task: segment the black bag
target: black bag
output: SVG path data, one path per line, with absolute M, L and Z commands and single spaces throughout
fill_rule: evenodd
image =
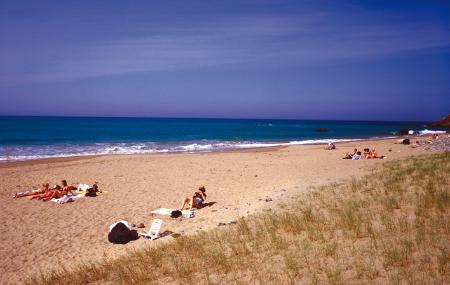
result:
M 126 225 L 122 223 L 117 223 L 111 230 L 108 234 L 108 239 L 111 243 L 120 244 L 125 244 L 129 242 L 130 241 L 138 239 L 138 234 L 136 230 L 130 230 Z
M 411 144 L 410 143 L 410 139 L 408 138 L 404 139 L 402 142 L 402 144 L 407 145 Z
M 175 210 L 171 212 L 171 218 L 177 218 L 181 216 L 182 216 L 182 212 L 179 210 Z

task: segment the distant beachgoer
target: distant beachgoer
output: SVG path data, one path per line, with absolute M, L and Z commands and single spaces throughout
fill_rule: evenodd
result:
M 52 188 L 49 188 L 48 190 L 43 193 L 33 196 L 32 199 L 36 199 L 40 200 L 50 196 L 52 196 L 54 191 L 58 191 L 62 188 L 60 187 L 62 186 L 56 185 Z
M 329 145 L 324 149 L 328 150 L 332 150 L 336 149 L 336 145 L 335 147 L 334 143 L 331 142 L 327 144 Z
M 46 193 L 38 195 L 36 196 L 38 197 L 33 197 L 33 199 L 36 198 L 39 200 L 47 201 L 55 197 L 55 196 L 59 194 L 56 193 L 58 193 L 62 190 L 61 186 L 57 185 L 53 186 L 55 187 L 49 189 Z M 50 199 L 48 199 L 49 197 Z
M 372 149 L 372 150 L 369 155 L 369 158 L 378 158 L 377 153 L 375 149 Z
M 86 193 L 85 196 L 91 197 L 95 197 L 97 196 L 97 192 L 99 192 L 98 185 L 96 184 L 92 184 L 94 185 L 90 188 L 86 189 Z
M 353 155 L 351 159 L 354 160 L 359 160 L 361 157 L 362 153 L 359 151 L 357 151 L 357 153 Z
M 203 207 L 203 204 L 206 199 L 207 196 L 205 192 L 206 192 L 206 190 L 204 186 L 200 186 L 198 189 L 198 191 L 194 192 L 193 196 L 191 197 L 185 197 L 183 200 L 180 210 L 183 210 L 186 205 L 189 205 L 189 209 L 195 208 L 199 208 L 198 209 Z
M 41 194 L 47 193 L 49 190 L 49 184 L 47 183 L 43 183 L 41 189 L 30 191 L 16 193 L 13 197 L 13 198 L 17 198 L 29 196 L 35 196 Z
M 69 194 L 73 194 L 72 190 L 76 190 L 74 189 L 76 188 L 71 185 L 68 185 L 67 181 L 66 180 L 62 180 L 61 183 L 62 183 L 62 187 L 58 185 L 55 186 L 54 191 L 42 198 L 43 201 L 48 201 L 54 198 L 56 198 L 56 199 L 64 197 L 64 196 Z
M 359 151 L 355 148 L 353 152 L 354 153 L 351 153 L 347 152 L 343 158 L 344 159 L 352 159 L 352 157 Z
M 76 190 L 77 189 L 73 186 L 68 184 L 66 180 L 63 180 L 61 181 L 62 185 L 62 191 L 64 192 L 68 192 L 65 194 L 73 194 L 72 191 L 72 190 Z
M 370 149 L 369 148 L 365 148 L 364 151 L 364 157 L 365 159 L 369 159 L 370 157 Z

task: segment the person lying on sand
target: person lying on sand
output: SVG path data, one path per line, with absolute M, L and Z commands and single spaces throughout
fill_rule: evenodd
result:
M 90 188 L 86 189 L 86 193 L 85 196 L 91 197 L 95 197 L 97 196 L 97 192 L 99 192 L 98 185 L 96 184 L 92 184 L 94 185 Z
M 69 194 L 73 194 L 72 190 L 76 190 L 75 189 L 72 185 L 68 185 L 67 181 L 66 180 L 62 180 L 61 183 L 62 183 L 62 187 L 58 186 L 60 185 L 55 186 L 54 190 L 50 193 L 44 197 L 42 197 L 43 202 L 44 201 L 48 201 L 54 198 L 56 198 L 56 199 L 64 197 L 64 196 Z
M 36 195 L 47 193 L 49 190 L 49 184 L 47 183 L 43 183 L 41 189 L 30 191 L 16 193 L 13 197 L 14 198 L 19 198 L 29 196 L 38 196 Z
M 54 191 L 54 188 L 49 188 L 49 184 L 47 183 L 46 182 L 46 186 L 44 190 L 44 191 L 41 192 L 37 194 L 32 196 L 31 199 L 43 199 L 40 197 L 44 197 L 48 195 L 51 195 L 52 191 Z
M 180 210 L 183 210 L 186 205 L 189 205 L 189 210 L 190 210 L 195 207 L 195 208 L 199 209 L 202 208 L 203 204 L 206 199 L 207 196 L 205 192 L 206 192 L 206 190 L 204 186 L 201 186 L 197 189 L 199 190 L 193 193 L 195 194 L 191 197 L 193 198 L 189 197 L 184 198 Z
M 52 188 L 51 188 L 46 192 L 42 194 L 36 196 L 32 198 L 34 199 L 37 198 L 38 200 L 42 200 L 47 201 L 47 198 L 52 197 L 56 194 L 54 193 L 57 192 L 61 191 L 61 186 L 57 185 L 56 185 Z
M 357 155 L 358 150 L 355 148 L 353 152 L 354 153 L 351 153 L 347 152 L 343 158 L 344 159 L 352 159 L 352 158 L 356 153 Z

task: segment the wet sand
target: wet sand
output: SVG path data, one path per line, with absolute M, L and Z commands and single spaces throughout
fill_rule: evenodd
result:
M 123 219 L 136 224 L 143 222 L 146 226 L 145 230 L 154 217 L 149 212 L 159 207 L 178 208 L 183 197 L 191 195 L 199 185 L 206 185 L 208 200 L 212 205 L 197 211 L 193 219 L 174 219 L 160 215 L 164 222 L 161 230 L 185 234 L 216 227 L 218 223 L 226 223 L 236 219 L 269 208 L 274 208 L 278 202 L 288 200 L 293 196 L 312 187 L 363 175 L 377 164 L 414 155 L 425 153 L 424 149 L 395 144 L 393 140 L 378 140 L 337 143 L 337 150 L 330 151 L 324 150 L 324 145 L 314 145 L 215 153 L 137 155 L 83 157 L 0 164 L 0 190 L 2 246 L 0 250 L 0 284 L 21 284 L 29 276 L 57 268 L 62 265 L 69 269 L 85 262 L 95 262 L 105 255 L 112 256 L 122 254 L 131 249 L 154 245 L 174 238 L 167 236 L 153 242 L 141 239 L 122 245 L 114 245 L 107 241 L 108 225 Z M 72 184 L 98 182 L 101 189 L 108 190 L 107 194 L 92 198 L 86 197 L 64 205 L 21 198 L 12 199 L 13 193 L 37 188 L 43 182 L 49 182 L 52 186 L 62 179 L 66 179 Z M 368 147 L 377 149 L 379 155 L 386 155 L 387 159 L 378 159 L 354 161 L 340 159 L 344 153 L 356 148 L 361 149 Z

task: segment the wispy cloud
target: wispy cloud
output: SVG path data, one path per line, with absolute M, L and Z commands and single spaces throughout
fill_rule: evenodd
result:
M 35 58 L 43 63 L 31 70 L 19 70 L 15 73 L 5 67 L 0 69 L 3 84 L 11 83 L 62 80 L 66 80 L 143 72 L 162 72 L 195 69 L 216 66 L 238 65 L 255 67 L 264 66 L 280 66 L 300 64 L 309 64 L 383 56 L 432 48 L 445 47 L 450 45 L 450 32 L 447 27 L 435 22 L 361 23 L 356 20 L 347 19 L 342 24 L 340 16 L 324 12 L 302 15 L 285 15 L 271 16 L 263 15 L 234 18 L 226 18 L 219 21 L 203 22 L 188 26 L 164 27 L 148 35 L 140 35 L 133 38 L 122 38 L 78 46 L 54 47 L 51 53 L 46 52 L 41 55 L 36 51 Z

